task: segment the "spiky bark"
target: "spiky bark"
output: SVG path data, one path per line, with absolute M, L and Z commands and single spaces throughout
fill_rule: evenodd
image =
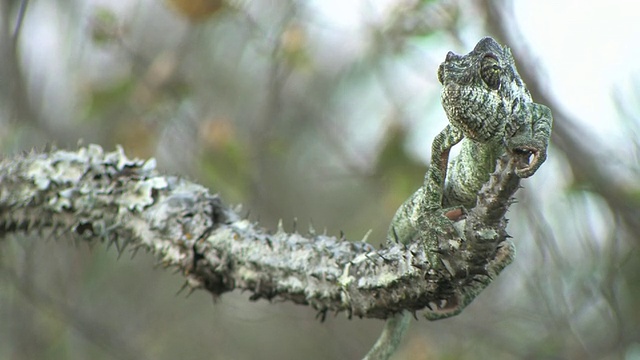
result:
M 185 286 L 192 289 L 204 288 L 215 296 L 237 289 L 250 291 L 252 300 L 275 298 L 313 307 L 322 319 L 327 312 L 346 312 L 349 317 L 387 318 L 404 310 L 413 312 L 429 307 L 432 314 L 441 310 L 449 315 L 459 312 L 479 294 L 511 259 L 503 259 L 512 245 L 507 241 L 504 214 L 520 181 L 514 173 L 515 159 L 501 158 L 491 180 L 483 187 L 476 207 L 457 223 L 465 238 L 451 238 L 451 234 L 439 234 L 436 242 L 443 245 L 437 255 L 429 254 L 423 243 L 391 244 L 379 250 L 369 244 L 318 234 L 287 233 L 280 227 L 272 233 L 245 219 L 205 188 L 179 177 L 163 176 L 156 171 L 154 160 L 129 160 L 121 149 L 106 154 L 98 145 L 76 150 L 29 154 L 0 162 L 0 239 L 16 233 L 112 244 L 121 252 L 128 246 L 133 252 L 141 248 L 154 254 L 164 266 L 178 268 L 185 278 Z

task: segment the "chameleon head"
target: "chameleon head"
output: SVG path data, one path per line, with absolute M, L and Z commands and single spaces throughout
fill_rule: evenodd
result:
M 528 140 L 535 138 L 534 120 L 531 109 L 532 100 L 529 92 L 517 71 L 510 49 L 502 46 L 488 36 L 480 40 L 473 50 L 465 55 L 457 55 L 450 51 L 438 69 L 438 80 L 443 86 L 442 95 L 442 103 L 451 125 L 461 130 L 466 138 L 481 143 L 493 142 L 502 144 L 513 153 L 528 152 L 533 155 L 532 164 L 517 175 L 530 176 L 545 159 L 541 151 L 546 151 L 546 143 L 541 150 L 542 144 L 530 144 Z

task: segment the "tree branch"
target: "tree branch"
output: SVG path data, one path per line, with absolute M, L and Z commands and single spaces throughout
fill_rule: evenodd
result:
M 156 171 L 154 160 L 129 160 L 121 149 L 106 154 L 97 144 L 72 152 L 33 153 L 0 162 L 0 239 L 18 233 L 114 244 L 120 253 L 129 245 L 134 252 L 141 248 L 152 252 L 164 266 L 176 268 L 186 277 L 185 287 L 206 289 L 216 297 L 228 291 L 239 289 L 252 292 L 250 299 L 279 299 L 313 307 L 323 320 L 327 312 L 346 312 L 349 317 L 388 318 L 404 310 L 414 312 L 428 307 L 432 314 L 441 311 L 456 315 L 480 293 L 511 259 L 501 258 L 510 253 L 504 248 L 513 246 L 507 239 L 505 213 L 520 182 L 513 172 L 516 162 L 525 160 L 504 156 L 499 160 L 496 171 L 482 190 L 476 207 L 455 224 L 464 235 L 463 239 L 447 234 L 437 234 L 441 250 L 432 264 L 433 254 L 427 254 L 423 243 L 396 244 L 377 250 L 368 243 L 347 241 L 343 238 L 315 234 L 311 229 L 307 235 L 284 232 L 281 225 L 274 234 L 243 218 L 204 188 L 179 177 L 163 176 Z

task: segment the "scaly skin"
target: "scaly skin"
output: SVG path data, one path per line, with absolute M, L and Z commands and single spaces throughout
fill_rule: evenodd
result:
M 450 123 L 435 138 L 432 145 L 431 163 L 423 185 L 398 209 L 389 229 L 388 241 L 407 244 L 415 241 L 422 242 L 429 252 L 428 261 L 435 268 L 447 258 L 446 250 L 450 244 L 440 245 L 437 239 L 463 243 L 465 236 L 454 226 L 454 222 L 464 217 L 466 210 L 475 206 L 478 192 L 495 170 L 497 159 L 506 152 L 530 155 L 530 161 L 515 170 L 517 177 L 524 178 L 532 176 L 545 160 L 552 123 L 551 111 L 546 106 L 534 103 L 516 69 L 510 50 L 487 37 L 482 39 L 469 54 L 462 56 L 449 52 L 438 70 L 438 79 L 443 86 L 442 103 Z M 387 359 L 398 345 L 403 333 L 407 330 L 409 316 L 406 312 L 388 320 L 383 333 L 365 359 L 370 360 Z M 466 292 L 448 299 L 444 306 L 436 305 L 424 314 L 427 319 L 434 320 L 455 316 L 491 281 L 490 277 Z M 514 245 L 509 242 L 489 252 L 491 258 L 486 260 L 484 270 L 488 274 L 499 274 L 514 258 Z M 449 164 L 449 150 L 459 142 L 463 142 L 460 155 Z
M 405 243 L 432 238 L 429 234 L 434 232 L 453 231 L 452 220 L 459 218 L 469 208 L 475 205 L 477 193 L 494 170 L 497 158 L 506 152 L 523 152 L 531 154 L 531 160 L 528 165 L 516 170 L 518 177 L 525 178 L 533 175 L 545 160 L 552 122 L 551 112 L 548 107 L 533 102 L 530 95 L 518 73 L 509 49 L 500 45 L 491 38 L 482 38 L 469 54 L 462 56 L 449 52 L 438 70 L 438 80 L 443 84 L 442 103 L 450 123 L 435 138 L 432 145 L 431 164 L 425 178 L 424 185 L 413 194 L 398 210 L 390 226 L 389 240 Z M 451 147 L 462 141 L 461 154 L 449 164 L 449 154 Z

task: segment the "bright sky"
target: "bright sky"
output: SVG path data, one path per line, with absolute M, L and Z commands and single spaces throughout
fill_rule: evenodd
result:
M 618 118 L 611 97 L 615 89 L 630 89 L 631 82 L 640 82 L 640 35 L 640 24 L 638 17 L 640 6 L 630 1 L 547 1 L 514 1 L 514 8 L 520 28 L 547 71 L 547 77 L 551 82 L 554 93 L 577 118 L 593 127 L 593 132 L 602 138 L 610 136 L 624 137 L 624 130 L 617 124 L 611 125 Z

